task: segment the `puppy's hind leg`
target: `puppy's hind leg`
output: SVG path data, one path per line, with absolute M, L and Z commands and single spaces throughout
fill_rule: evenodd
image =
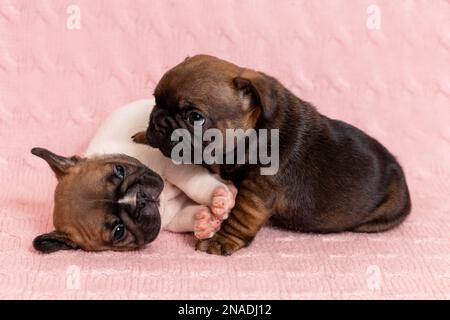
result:
M 401 224 L 409 214 L 411 210 L 411 203 L 408 189 L 403 173 L 399 167 L 391 177 L 390 182 L 385 200 L 374 210 L 370 214 L 368 218 L 365 222 L 354 228 L 350 231 L 369 233 L 381 232 L 389 230 Z

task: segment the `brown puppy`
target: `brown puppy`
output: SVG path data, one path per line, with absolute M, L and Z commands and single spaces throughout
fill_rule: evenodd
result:
M 159 148 L 166 156 L 170 156 L 175 143 L 170 140 L 173 129 L 186 128 L 192 132 L 196 120 L 205 129 L 216 128 L 223 132 L 228 128 L 279 129 L 280 164 L 278 174 L 261 176 L 260 165 L 220 165 L 220 173 L 224 178 L 233 180 L 239 189 L 235 208 L 220 230 L 213 238 L 199 242 L 196 248 L 215 254 L 228 255 L 249 244 L 259 230 L 270 218 L 276 225 L 297 231 L 325 233 L 346 231 L 365 232 L 378 232 L 390 229 L 400 224 L 410 212 L 410 197 L 402 168 L 391 154 L 378 142 L 360 130 L 341 121 L 330 119 L 322 115 L 310 104 L 296 97 L 277 80 L 260 72 L 240 67 L 212 56 L 200 55 L 187 59 L 167 72 L 160 81 L 155 91 L 156 105 L 151 115 L 147 137 L 151 146 Z
M 56 175 L 58 182 L 55 192 L 55 200 L 53 216 L 54 231 L 36 237 L 33 242 L 34 247 L 41 252 L 50 253 L 60 250 L 81 248 L 88 251 L 114 250 L 119 251 L 130 250 L 139 248 L 155 239 L 160 231 L 161 223 L 159 208 L 159 196 L 163 190 L 164 184 L 161 177 L 134 158 L 121 154 L 90 158 L 72 157 L 63 157 L 41 148 L 33 148 L 32 153 L 37 156 L 43 158 L 50 166 Z M 134 197 L 135 201 L 120 201 Z M 124 174 L 126 169 L 130 174 Z

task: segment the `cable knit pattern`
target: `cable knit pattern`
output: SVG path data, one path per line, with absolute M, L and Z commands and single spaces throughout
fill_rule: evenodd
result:
M 420 1 L 359 0 L 287 1 L 257 0 L 253 1 L 145 0 L 122 1 L 90 0 L 1 0 L 0 8 L 0 298 L 72 298 L 81 299 L 104 298 L 188 298 L 272 298 L 276 299 L 331 298 L 450 298 L 450 0 Z M 155 84 L 166 70 L 188 56 L 197 53 L 210 53 L 242 65 L 261 70 L 278 78 L 297 95 L 317 105 L 322 113 L 354 124 L 380 140 L 396 155 L 404 167 L 412 195 L 413 209 L 411 216 L 401 227 L 383 234 L 349 234 L 321 235 L 299 234 L 266 227 L 258 235 L 252 245 L 230 257 L 217 257 L 194 251 L 192 235 L 163 233 L 147 249 L 126 253 L 89 253 L 74 251 L 43 255 L 35 252 L 31 245 L 34 236 L 51 230 L 52 194 L 56 182 L 45 162 L 29 153 L 33 146 L 42 146 L 67 155 L 83 150 L 98 125 L 112 109 L 134 100 L 150 97 Z M 80 9 L 80 29 L 67 28 L 72 12 L 70 4 Z M 380 12 L 379 29 L 370 28 L 368 22 L 373 12 L 373 3 Z

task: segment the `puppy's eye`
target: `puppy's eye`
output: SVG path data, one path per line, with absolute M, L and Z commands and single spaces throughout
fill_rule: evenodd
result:
M 126 174 L 126 171 L 124 167 L 120 165 L 114 165 L 113 167 L 114 173 L 119 179 L 123 180 Z
M 204 116 L 200 113 L 196 111 L 192 111 L 188 113 L 188 120 L 190 124 L 194 126 L 195 125 L 203 126 L 205 122 L 205 120 Z
M 119 241 L 124 237 L 125 233 L 125 227 L 122 223 L 118 223 L 114 228 L 112 232 L 112 240 L 115 241 Z

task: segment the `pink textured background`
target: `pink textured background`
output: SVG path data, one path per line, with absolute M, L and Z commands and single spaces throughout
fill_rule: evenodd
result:
M 197 1 L 104 1 L 84 0 L 0 1 L 0 298 L 282 298 L 450 298 L 450 0 L 416 1 L 348 0 L 312 1 Z M 164 233 L 147 249 L 130 253 L 85 253 L 80 251 L 41 255 L 31 250 L 33 236 L 51 229 L 52 192 L 56 181 L 44 162 L 29 155 L 31 146 L 44 146 L 66 155 L 81 151 L 100 122 L 110 110 L 133 100 L 151 96 L 152 89 L 165 71 L 188 55 L 208 53 L 273 74 L 295 93 L 317 105 L 322 112 L 358 126 L 382 141 L 404 165 L 413 199 L 413 214 L 399 229 L 383 234 L 306 235 L 265 228 L 249 248 L 227 258 L 216 257 L 194 252 L 192 236 Z M 373 2 L 381 7 L 381 31 L 366 28 L 367 6 Z M 81 7 L 81 30 L 68 30 L 66 8 L 71 3 Z M 379 290 L 373 287 L 373 270 L 379 270 Z M 71 265 L 80 271 L 78 289 Z

